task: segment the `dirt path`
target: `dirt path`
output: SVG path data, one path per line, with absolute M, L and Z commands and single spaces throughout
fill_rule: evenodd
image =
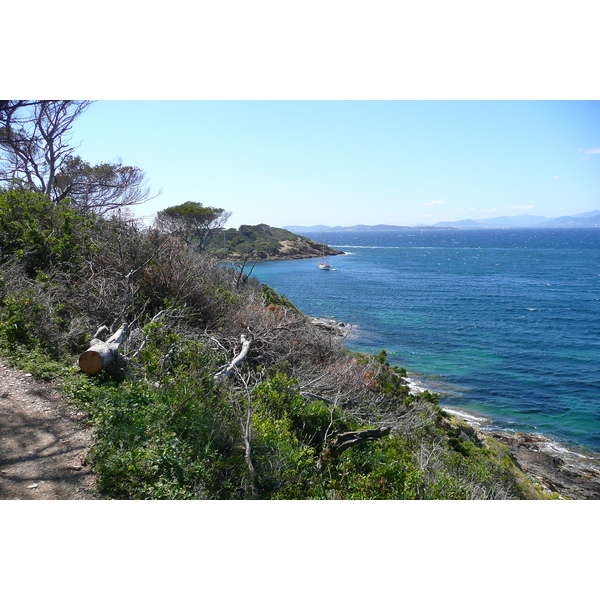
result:
M 94 491 L 94 478 L 86 461 L 87 453 L 92 443 L 91 430 L 84 422 L 82 414 L 71 410 L 58 394 L 51 384 L 36 380 L 28 374 L 12 369 L 0 357 L 0 499 L 18 500 L 23 499 L 93 499 L 98 497 Z

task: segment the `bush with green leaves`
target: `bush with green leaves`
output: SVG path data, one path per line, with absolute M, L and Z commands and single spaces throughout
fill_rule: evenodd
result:
M 57 268 L 65 272 L 70 272 L 80 267 L 87 254 L 94 249 L 87 234 L 88 230 L 93 227 L 96 219 L 91 215 L 83 213 L 67 201 L 55 205 L 43 194 L 16 190 L 0 191 L 0 261 L 11 256 L 19 257 L 28 275 L 32 276 L 41 271 Z
M 299 312 L 295 305 L 291 302 L 282 294 L 278 294 L 274 289 L 269 286 L 265 284 L 261 284 L 260 290 L 265 301 L 269 306 L 274 306 L 288 308 L 294 311 Z
M 5 297 L 0 300 L 0 336 L 9 346 L 13 346 L 17 344 L 28 345 L 33 341 L 31 328 L 36 315 L 39 311 L 39 306 L 35 303 L 31 290 L 23 290 L 25 291 L 14 293 L 8 293 Z
M 78 385 L 70 388 L 71 398 L 90 413 L 94 429 L 94 445 L 89 456 L 98 478 L 98 491 L 112 498 L 129 499 L 185 499 L 198 498 L 227 499 L 241 496 L 240 483 L 244 478 L 243 463 L 235 446 L 237 431 L 230 406 L 212 389 L 211 380 L 194 383 L 175 383 L 157 388 L 151 384 L 143 382 L 127 382 L 118 385 L 104 377 L 82 379 Z

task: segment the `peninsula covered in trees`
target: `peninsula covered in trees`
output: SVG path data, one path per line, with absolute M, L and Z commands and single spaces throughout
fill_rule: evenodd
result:
M 345 254 L 344 252 L 330 247 L 325 244 L 312 241 L 307 237 L 295 234 L 285 229 L 277 228 L 264 224 L 260 224 L 255 226 L 243 225 L 237 229 L 230 228 L 223 232 L 223 254 L 231 261 L 238 261 L 249 255 L 258 260 L 271 260 L 317 258 L 324 255 L 329 256 Z M 213 252 L 218 255 L 220 251 L 219 244 L 219 238 L 216 237 L 210 247 Z
M 343 336 L 318 326 L 286 299 L 236 267 L 225 267 L 217 249 L 226 247 L 228 255 L 245 256 L 257 250 L 256 240 L 267 258 L 295 247 L 299 237 L 264 225 L 224 230 L 225 211 L 192 203 L 161 211 L 152 227 L 144 227 L 121 208 L 144 199 L 141 170 L 116 164 L 91 166 L 75 157 L 66 137 L 69 123 L 85 107 L 77 103 L 13 102 L 0 106 L 2 187 L 0 191 L 0 353 L 37 377 L 54 380 L 71 403 L 86 413 L 96 439 L 88 458 L 96 473 L 99 494 L 111 499 L 493 499 L 550 497 L 518 468 L 507 448 L 446 413 L 431 392 L 411 393 L 404 369 L 390 365 L 384 350 L 374 356 L 347 351 Z M 55 138 L 44 134 L 58 118 L 65 118 Z M 63 155 L 51 165 L 47 160 L 53 147 Z
M 199 251 L 208 251 L 214 255 L 231 262 L 253 260 L 272 260 L 314 258 L 326 255 L 337 255 L 345 253 L 284 229 L 275 228 L 265 224 L 252 225 L 243 225 L 237 229 L 233 228 L 224 229 L 224 226 L 231 214 L 223 209 L 204 206 L 198 202 L 187 202 L 180 205 L 170 207 L 158 213 L 155 225 L 161 232 L 173 234 Z

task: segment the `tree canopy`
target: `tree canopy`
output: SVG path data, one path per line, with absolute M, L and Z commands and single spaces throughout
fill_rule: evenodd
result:
M 79 157 L 75 156 L 66 159 L 54 182 L 54 194 L 57 201 L 66 198 L 70 198 L 80 207 L 101 214 L 120 207 L 135 205 L 142 203 L 150 197 L 150 190 L 146 183 L 144 171 L 137 167 L 123 165 L 120 161 L 91 165 Z
M 157 214 L 155 223 L 157 228 L 163 232 L 177 235 L 190 245 L 195 245 L 198 250 L 205 250 L 212 237 L 220 230 L 231 215 L 222 208 L 206 207 L 201 203 L 192 201 L 167 208 Z

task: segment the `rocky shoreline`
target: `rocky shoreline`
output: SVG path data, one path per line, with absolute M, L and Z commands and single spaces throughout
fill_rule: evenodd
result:
M 463 421 L 473 428 L 479 439 L 483 441 L 487 437 L 493 438 L 508 448 L 512 459 L 517 467 L 531 478 L 545 491 L 550 494 L 557 494 L 560 499 L 583 500 L 600 500 L 600 455 L 587 453 L 569 448 L 549 438 L 540 435 L 497 428 L 491 418 L 457 407 L 441 405 L 442 409 L 448 414 Z M 354 332 L 356 326 L 329 318 L 308 317 L 310 321 L 316 326 L 334 335 L 346 337 Z M 406 378 L 412 394 L 417 394 L 426 390 L 417 381 Z
M 329 318 L 313 317 L 308 317 L 311 324 L 333 335 L 345 338 L 349 336 L 356 328 L 356 326 Z
M 257 260 L 261 262 L 271 261 L 292 260 L 316 259 L 324 256 L 339 256 L 345 254 L 345 252 L 332 249 L 329 251 L 321 252 L 317 250 L 307 250 L 297 251 L 293 249 L 284 249 L 279 252 L 280 253 L 274 254 L 263 251 L 257 251 L 251 256 L 252 260 Z M 245 257 L 242 255 L 232 253 L 228 255 L 226 260 L 234 263 L 243 261 Z
M 480 439 L 491 437 L 508 447 L 512 458 L 516 465 L 542 487 L 548 493 L 558 494 L 559 498 L 575 500 L 600 500 L 600 456 L 568 448 L 549 438 L 540 435 L 495 428 L 491 420 L 462 409 L 442 405 L 444 411 L 463 420 L 475 429 Z
M 495 431 L 488 434 L 507 446 L 510 450 L 514 461 L 519 468 L 541 484 L 546 490 L 556 493 L 567 499 L 600 499 L 600 461 L 592 457 L 566 450 L 554 450 L 552 442 L 542 437 L 520 432 L 509 432 Z

